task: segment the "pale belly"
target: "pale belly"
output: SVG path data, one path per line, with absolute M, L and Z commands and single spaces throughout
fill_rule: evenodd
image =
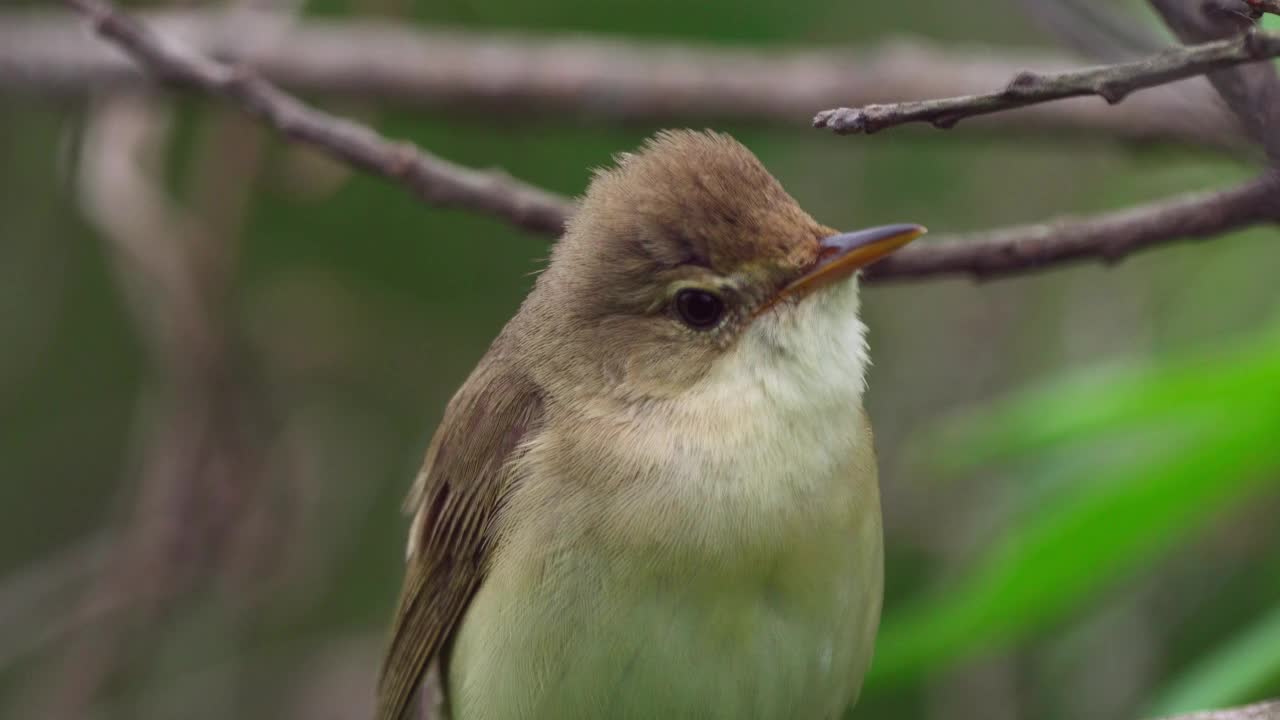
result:
M 878 497 L 862 498 L 872 502 L 834 527 L 813 528 L 797 546 L 733 569 L 676 565 L 658 573 L 651 568 L 670 564 L 669 557 L 649 564 L 631 557 L 624 564 L 597 545 L 579 544 L 581 551 L 559 551 L 497 564 L 474 600 L 455 640 L 446 677 L 453 720 L 513 720 L 613 718 L 674 718 L 777 719 L 838 717 L 854 701 L 870 659 L 879 616 L 882 585 L 882 545 Z

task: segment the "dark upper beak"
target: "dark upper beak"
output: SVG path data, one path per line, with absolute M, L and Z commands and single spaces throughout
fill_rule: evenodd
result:
M 926 233 L 926 227 L 914 224 L 894 224 L 830 236 L 821 241 L 818 260 L 808 272 L 782 289 L 775 300 L 791 297 L 802 297 L 828 284 L 848 278 L 858 270 L 880 259 Z

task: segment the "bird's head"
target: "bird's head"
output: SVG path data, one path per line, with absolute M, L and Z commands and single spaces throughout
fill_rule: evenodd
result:
M 608 392 L 635 397 L 674 397 L 697 383 L 728 357 L 767 355 L 804 357 L 804 345 L 849 341 L 841 325 L 857 329 L 855 341 L 861 344 L 856 271 L 925 233 L 919 225 L 893 225 L 842 233 L 818 223 L 803 210 L 749 150 L 726 134 L 665 130 L 635 152 L 621 155 L 614 167 L 598 171 L 524 312 L 541 318 L 540 348 L 554 348 L 561 360 L 551 363 L 578 384 L 603 384 Z

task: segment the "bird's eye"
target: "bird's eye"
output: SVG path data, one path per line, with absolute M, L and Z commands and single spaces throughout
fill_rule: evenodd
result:
M 691 328 L 699 330 L 707 330 L 717 325 L 724 315 L 725 307 L 723 300 L 715 294 L 706 290 L 694 289 L 685 289 L 678 292 L 675 299 L 676 310 L 681 320 Z

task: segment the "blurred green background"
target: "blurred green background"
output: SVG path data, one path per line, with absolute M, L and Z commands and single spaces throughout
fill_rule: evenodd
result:
M 181 375 L 157 359 L 134 317 L 162 299 L 131 300 L 120 257 L 82 210 L 90 104 L 0 96 L 0 717 L 361 718 L 400 578 L 405 522 L 397 510 L 444 405 L 528 290 L 548 243 L 482 216 L 428 208 L 401 191 L 282 143 L 222 106 L 187 96 L 140 101 L 166 122 L 151 150 L 166 193 L 219 249 L 196 253 L 227 270 L 213 306 L 234 361 L 212 394 L 241 440 L 199 490 L 158 495 L 142 476 L 166 431 L 200 415 Z M 888 549 L 886 610 L 875 665 L 854 718 L 1127 718 L 1233 704 L 1280 694 L 1280 242 L 1269 228 L 1143 254 L 1114 267 L 1084 266 L 984 284 L 958 278 L 877 286 L 864 293 L 875 361 L 869 399 L 881 460 Z M 811 131 L 800 116 L 792 127 L 718 123 L 753 149 L 806 209 L 835 228 L 911 220 L 948 233 L 1099 210 L 1247 178 L 1256 168 L 1203 150 L 1071 139 L 997 137 L 977 130 L 899 131 L 846 139 Z M 952 43 L 1054 48 L 1054 41 L 1009 1 L 856 3 L 748 0 L 587 2 L 583 0 L 312 0 L 306 14 L 380 16 L 413 23 L 764 45 L 856 45 L 899 34 Z M 464 165 L 499 168 L 569 195 L 581 192 L 594 168 L 658 128 L 552 115 L 522 124 L 489 115 L 330 104 Z M 146 588 L 158 573 L 182 576 L 171 590 Z

